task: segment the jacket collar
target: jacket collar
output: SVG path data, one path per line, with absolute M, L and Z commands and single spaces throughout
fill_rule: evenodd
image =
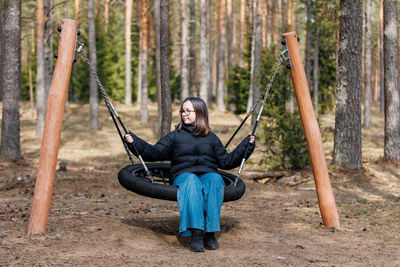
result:
M 190 125 L 183 123 L 182 125 L 182 129 L 190 133 L 193 133 L 194 132 L 196 127 L 194 126 L 196 125 Z

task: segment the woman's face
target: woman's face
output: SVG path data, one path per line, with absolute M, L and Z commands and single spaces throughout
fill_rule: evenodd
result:
M 188 125 L 194 125 L 196 120 L 196 114 L 193 105 L 191 101 L 187 101 L 183 103 L 182 110 L 180 111 L 183 122 Z

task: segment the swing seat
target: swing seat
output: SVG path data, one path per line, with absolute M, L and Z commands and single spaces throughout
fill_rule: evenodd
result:
M 155 182 L 153 183 L 146 177 L 146 173 L 143 166 L 141 164 L 129 165 L 120 170 L 118 174 L 118 179 L 121 185 L 128 190 L 147 197 L 165 200 L 176 201 L 177 199 L 177 193 L 178 187 L 174 185 L 169 185 L 169 175 L 170 163 L 152 163 L 146 165 L 148 169 L 152 174 Z M 224 196 L 224 202 L 227 202 L 237 200 L 241 198 L 245 191 L 245 184 L 240 178 L 235 187 L 234 183 L 236 176 L 230 173 L 218 170 L 217 173 L 221 175 L 225 183 Z

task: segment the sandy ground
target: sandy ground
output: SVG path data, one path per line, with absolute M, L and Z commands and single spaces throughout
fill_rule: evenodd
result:
M 383 114 L 374 109 L 373 126 L 363 129 L 363 171 L 349 172 L 330 164 L 332 159 L 334 116 L 329 114 L 320 117 L 329 172 L 340 218 L 341 230 L 323 227 L 316 195 L 313 175 L 310 169 L 298 172 L 284 172 L 285 176 L 280 179 L 271 179 L 265 184 L 246 178 L 246 194 L 238 201 L 223 204 L 221 223 L 222 230 L 218 237 L 221 246 L 218 250 L 201 253 L 189 252 L 187 239 L 177 237 L 179 218 L 177 203 L 147 198 L 128 191 L 119 185 L 117 179 L 118 170 L 130 163 L 126 155 L 105 108 L 101 106 L 101 131 L 89 130 L 89 105 L 71 104 L 65 114 L 58 162 L 67 162 L 67 171 L 57 171 L 56 175 L 49 219 L 46 233 L 27 237 L 27 231 L 40 150 L 41 139 L 35 135 L 35 125 L 27 103 L 21 103 L 21 136 L 23 160 L 16 162 L 0 161 L 0 266 L 271 266 L 400 266 L 400 165 L 383 162 Z M 126 125 L 137 134 L 150 142 L 157 140 L 155 127 L 157 118 L 155 107 L 150 108 L 150 123 L 141 123 L 139 106 L 128 107 L 121 104 L 116 106 Z M 244 117 L 221 112 L 211 111 L 211 124 L 225 143 Z M 256 151 L 245 167 L 243 176 L 262 172 L 262 168 L 256 163 L 262 158 L 263 147 L 258 143 Z M 251 131 L 246 125 L 236 143 Z M 174 124 L 178 114 L 176 105 L 174 113 Z

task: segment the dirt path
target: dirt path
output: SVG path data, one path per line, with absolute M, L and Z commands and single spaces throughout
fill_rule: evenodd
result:
M 262 184 L 246 179 L 246 194 L 238 201 L 226 203 L 223 207 L 221 221 L 222 230 L 219 236 L 220 249 L 203 253 L 193 253 L 188 250 L 188 239 L 177 238 L 179 215 L 177 203 L 146 198 L 127 191 L 119 185 L 116 178 L 118 170 L 129 163 L 105 109 L 101 108 L 102 130 L 95 132 L 88 129 L 88 106 L 72 104 L 66 113 L 59 156 L 59 162 L 67 162 L 67 172 L 57 171 L 47 232 L 39 236 L 26 237 L 41 140 L 34 135 L 35 127 L 26 103 L 22 104 L 21 139 L 24 160 L 13 163 L 0 161 L 0 252 L 0 266 L 225 266 L 400 266 L 400 166 L 383 162 L 383 115 L 375 110 L 372 127 L 363 130 L 363 147 L 364 169 L 359 172 L 351 172 L 329 165 L 330 176 L 340 216 L 341 230 L 327 229 L 321 223 L 312 172 L 307 170 L 296 173 L 289 173 L 281 179 Z M 157 139 L 153 123 L 146 124 L 140 123 L 138 107 L 129 107 L 118 105 L 119 113 L 138 135 L 151 142 Z M 240 121 L 240 117 L 227 113 L 211 112 L 212 126 L 223 141 L 227 140 Z M 328 114 L 320 118 L 327 160 L 330 164 L 333 142 L 333 116 Z M 257 151 L 245 169 L 244 176 L 260 168 L 257 164 L 263 148 L 258 144 Z M 289 186 L 294 174 L 305 181 L 294 186 Z M 150 109 L 150 121 L 156 122 L 156 109 Z M 242 137 L 249 132 L 248 128 L 243 130 Z

